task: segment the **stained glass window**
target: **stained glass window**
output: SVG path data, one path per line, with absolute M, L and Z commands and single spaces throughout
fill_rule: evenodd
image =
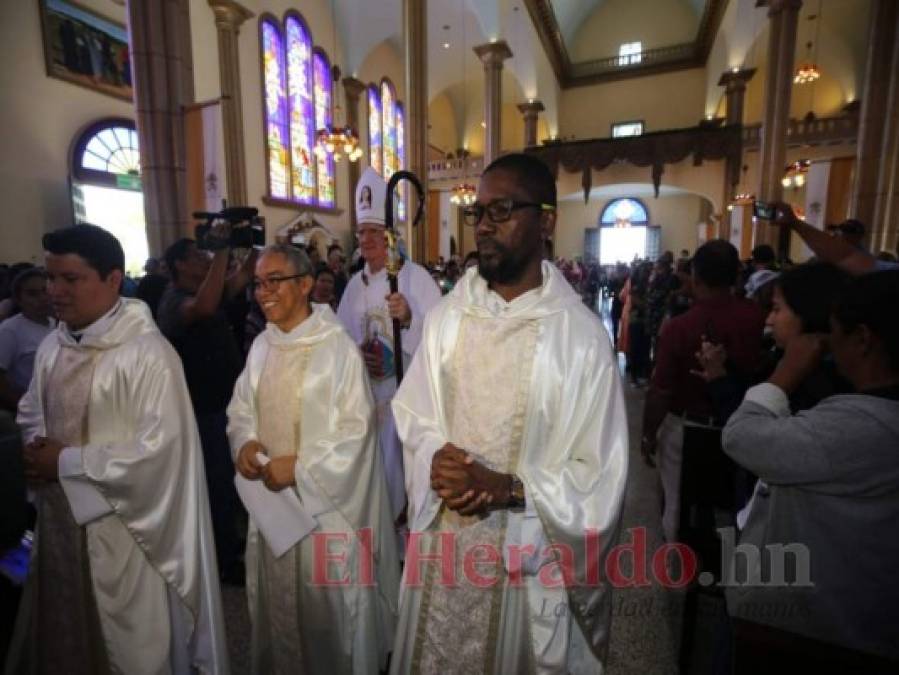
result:
M 381 99 L 377 88 L 372 85 L 368 87 L 368 124 L 369 144 L 370 166 L 376 170 L 379 174 L 383 174 L 381 118 Z
M 611 225 L 624 226 L 641 224 L 644 225 L 648 223 L 648 214 L 646 208 L 639 200 L 630 198 L 623 198 L 614 200 L 608 203 L 603 210 L 600 220 L 600 225 Z
M 383 149 L 383 175 L 386 181 L 398 168 L 396 120 L 396 98 L 393 87 L 389 81 L 383 80 L 381 84 L 382 139 Z
M 404 168 L 406 165 L 405 159 L 404 116 L 403 104 L 397 103 L 396 108 L 396 130 L 397 148 L 398 168 Z M 398 217 L 401 221 L 406 219 L 405 186 L 400 187 L 400 202 L 398 206 Z
M 288 101 L 290 110 L 291 188 L 293 199 L 302 203 L 310 204 L 316 202 L 316 191 L 315 168 L 313 151 L 314 143 L 314 115 L 312 91 L 312 43 L 310 33 L 296 16 L 290 15 L 285 19 L 287 67 Z
M 329 208 L 336 206 L 335 170 L 333 158 L 318 159 L 314 153 L 317 129 L 332 123 L 333 88 L 328 57 L 320 48 L 314 48 L 311 34 L 301 15 L 289 10 L 282 23 L 268 14 L 260 19 L 260 37 L 265 105 L 265 123 L 269 193 L 270 197 Z
M 276 23 L 268 19 L 263 19 L 261 32 L 265 106 L 266 141 L 268 160 L 269 188 L 272 197 L 289 198 L 288 178 L 289 170 L 289 146 L 287 104 L 285 85 L 285 60 L 282 36 Z
M 313 55 L 315 118 L 315 130 L 320 129 L 332 124 L 331 102 L 332 98 L 332 83 L 328 59 L 321 51 L 316 50 Z M 318 202 L 321 206 L 331 207 L 335 206 L 335 177 L 334 160 L 332 156 L 316 157 L 317 170 Z

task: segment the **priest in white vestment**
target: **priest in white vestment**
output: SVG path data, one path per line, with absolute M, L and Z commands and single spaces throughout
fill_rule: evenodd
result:
M 391 295 L 386 267 L 388 253 L 385 232 L 386 183 L 376 171 L 370 167 L 363 172 L 356 189 L 357 233 L 365 267 L 351 278 L 341 299 L 337 315 L 350 335 L 363 352 L 376 405 L 378 433 L 387 479 L 393 517 L 398 519 L 406 504 L 402 452 L 390 406 L 397 387 L 394 366 L 393 318 L 400 319 L 404 368 L 408 368 L 420 342 L 425 314 L 441 300 L 441 292 L 426 269 L 410 260 L 404 260 L 398 276 L 398 293 Z
M 102 228 L 80 225 L 44 235 L 49 296 L 61 324 L 38 348 L 32 382 L 20 403 L 18 419 L 25 441 L 26 472 L 34 489 L 38 514 L 31 567 L 7 665 L 7 673 L 147 673 L 228 673 L 228 662 L 207 496 L 197 430 L 179 358 L 158 330 L 145 303 L 118 297 L 125 259 L 119 242 Z
M 265 248 L 256 265 L 255 296 L 268 320 L 266 330 L 254 341 L 228 410 L 228 433 L 238 472 L 238 491 L 251 514 L 247 548 L 247 589 L 252 625 L 252 669 L 254 673 L 377 673 L 385 667 L 396 624 L 399 567 L 391 514 L 374 421 L 374 408 L 362 357 L 328 305 L 310 305 L 309 298 L 314 282 L 308 256 L 294 247 L 281 245 Z
M 605 329 L 552 264 L 540 259 L 555 222 L 555 183 L 547 168 L 535 157 L 510 154 L 497 160 L 482 174 L 476 203 L 465 210 L 466 223 L 475 227 L 480 259 L 427 319 L 420 348 L 392 404 L 404 448 L 411 535 L 406 554 L 398 628 L 391 669 L 392 673 L 601 673 L 609 634 L 611 604 L 603 567 L 606 550 L 615 543 L 626 480 L 628 441 L 626 415 L 617 366 Z

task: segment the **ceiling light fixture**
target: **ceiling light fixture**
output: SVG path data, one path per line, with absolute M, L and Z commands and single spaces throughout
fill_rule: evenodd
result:
M 358 133 L 348 124 L 341 126 L 335 122 L 341 115 L 341 108 L 339 103 L 334 103 L 332 120 L 336 123 L 329 124 L 315 131 L 317 141 L 313 151 L 316 156 L 322 158 L 331 156 L 336 163 L 345 155 L 350 162 L 356 162 L 362 155 Z M 331 1 L 332 37 L 332 54 L 337 57 L 336 26 L 334 0 Z M 341 72 L 339 67 L 336 63 L 330 68 L 333 81 L 332 92 L 332 100 L 336 101 L 336 94 Z
M 806 58 L 797 69 L 794 76 L 794 84 L 801 84 L 812 83 L 819 79 L 821 74 L 816 62 L 817 60 L 817 51 L 819 39 L 821 4 L 819 0 L 819 10 L 818 14 L 812 14 L 807 17 L 809 22 L 817 20 L 815 27 L 815 37 L 814 41 L 810 40 L 806 43 Z M 812 54 L 812 48 L 814 44 L 815 52 L 814 57 Z

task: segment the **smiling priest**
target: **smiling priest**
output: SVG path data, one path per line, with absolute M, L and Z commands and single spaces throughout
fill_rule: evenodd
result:
M 406 555 L 397 642 L 391 666 L 394 673 L 601 673 L 609 632 L 611 594 L 600 573 L 605 552 L 616 540 L 627 471 L 627 424 L 617 365 L 603 326 L 542 252 L 555 224 L 556 187 L 548 168 L 532 155 L 512 154 L 497 159 L 482 173 L 476 202 L 464 210 L 465 223 L 474 228 L 480 261 L 426 318 L 421 345 L 392 404 L 398 431 L 404 445 L 411 535 Z
M 118 296 L 125 262 L 122 247 L 110 233 L 91 225 L 80 225 L 44 235 L 49 298 L 61 323 L 39 346 L 31 385 L 20 403 L 18 421 L 24 431 L 26 471 L 37 497 L 38 516 L 35 534 L 35 551 L 7 667 L 7 673 L 228 673 L 227 654 L 208 504 L 198 434 L 180 361 L 158 330 L 145 303 Z
M 251 517 L 247 548 L 247 588 L 252 624 L 252 669 L 254 673 L 375 673 L 384 668 L 395 627 L 399 569 L 389 500 L 377 440 L 373 403 L 361 354 L 328 306 L 308 303 L 314 280 L 307 254 L 286 244 L 265 248 L 255 269 L 255 295 L 268 321 L 267 328 L 254 342 L 228 409 L 228 432 L 238 471 L 237 487 Z

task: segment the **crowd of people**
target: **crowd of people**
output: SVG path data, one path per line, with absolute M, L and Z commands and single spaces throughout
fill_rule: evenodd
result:
M 478 251 L 425 266 L 404 260 L 392 291 L 384 217 L 386 184 L 371 168 L 362 173 L 355 198 L 359 255 L 282 243 L 236 256 L 227 225 L 217 224 L 203 244 L 181 238 L 148 265 L 131 298 L 122 295 L 124 258 L 119 242 L 102 228 L 82 224 L 44 235 L 46 266 L 0 270 L 0 281 L 11 278 L 0 325 L 0 406 L 17 416 L 24 445 L 18 459 L 36 512 L 34 541 L 20 541 L 22 528 L 3 529 L 2 550 L 32 547 L 15 628 L 9 615 L 8 672 L 228 672 L 228 657 L 219 583 L 246 585 L 253 673 L 316 672 L 602 672 L 612 619 L 606 555 L 617 541 L 628 471 L 628 430 L 618 353 L 624 353 L 629 382 L 645 391 L 640 453 L 659 473 L 664 499 L 662 528 L 667 541 L 685 543 L 726 594 L 730 619 L 720 650 L 723 663 L 739 657 L 747 623 L 825 642 L 875 660 L 899 660 L 894 636 L 899 598 L 888 576 L 899 555 L 895 523 L 899 521 L 899 266 L 803 222 L 781 203 L 774 226 L 798 232 L 817 257 L 801 266 L 778 260 L 771 246 L 757 246 L 747 264 L 726 240 L 606 269 L 593 262 L 546 259 L 556 220 L 556 183 L 546 166 L 531 155 L 509 154 L 494 161 L 481 176 L 477 201 L 463 210 L 465 224 L 474 228 Z M 26 509 L 24 484 L 5 497 L 21 499 L 4 510 Z M 610 336 L 597 310 L 609 312 Z M 777 567 L 786 548 L 787 570 Z

